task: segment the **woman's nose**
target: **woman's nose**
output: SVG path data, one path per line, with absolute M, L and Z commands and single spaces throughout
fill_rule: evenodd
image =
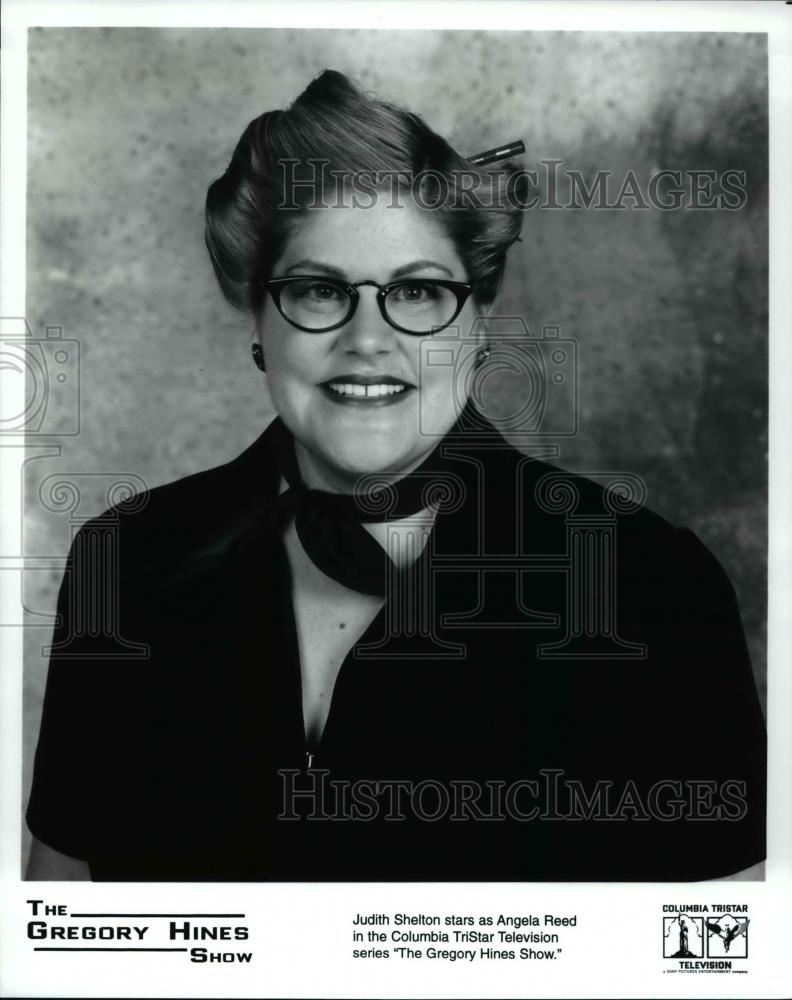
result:
M 377 289 L 372 287 L 366 287 L 359 290 L 359 300 L 354 314 L 347 324 L 341 328 L 341 347 L 346 351 L 366 356 L 391 352 L 396 344 L 396 332 L 382 316 L 376 299 Z

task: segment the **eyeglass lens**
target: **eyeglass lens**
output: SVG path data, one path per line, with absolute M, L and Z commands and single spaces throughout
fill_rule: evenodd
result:
M 449 289 L 428 280 L 400 282 L 392 287 L 384 301 L 385 312 L 392 323 L 406 330 L 416 332 L 429 332 L 433 328 L 451 322 L 458 308 L 457 296 Z M 352 310 L 352 298 L 343 286 L 320 279 L 305 279 L 286 284 L 280 294 L 281 309 L 287 318 L 301 327 L 319 330 L 341 323 Z

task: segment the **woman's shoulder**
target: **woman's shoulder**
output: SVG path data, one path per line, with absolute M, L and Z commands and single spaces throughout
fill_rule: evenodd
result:
M 614 524 L 626 528 L 631 524 L 637 532 L 666 540 L 678 537 L 685 546 L 693 533 L 674 524 L 652 508 L 648 485 L 640 475 L 631 471 L 608 468 L 597 470 L 573 470 L 522 450 L 500 437 L 473 451 L 480 469 L 478 477 L 486 486 L 482 492 L 501 498 L 498 506 L 514 504 L 525 516 L 551 520 L 560 520 L 570 525 L 588 523 L 593 528 Z
M 260 504 L 276 494 L 277 474 L 272 454 L 273 424 L 270 424 L 255 441 L 233 460 L 134 494 L 111 505 L 99 515 L 84 522 L 72 541 L 68 561 L 74 564 L 78 550 L 87 551 L 101 538 L 101 547 L 113 549 L 111 561 L 118 569 L 119 582 L 139 590 L 138 583 L 169 578 L 179 566 L 190 565 L 219 549 L 238 523 Z
M 651 495 L 645 480 L 634 472 L 612 468 L 600 470 L 573 470 L 523 451 L 503 439 L 495 440 L 486 450 L 472 449 L 478 469 L 467 473 L 469 494 L 473 486 L 480 497 L 479 521 L 486 534 L 502 547 L 514 544 L 521 553 L 570 553 L 581 543 L 603 545 L 612 555 L 621 578 L 649 590 L 672 585 L 680 591 L 716 590 L 722 598 L 733 600 L 733 588 L 720 561 L 688 526 L 677 524 L 651 507 Z
M 273 421 L 243 452 L 231 460 L 155 487 L 140 491 L 111 505 L 99 515 L 85 522 L 83 529 L 115 522 L 122 526 L 125 534 L 149 535 L 151 531 L 185 533 L 192 529 L 203 531 L 210 525 L 218 523 L 247 505 L 269 497 L 277 483 L 276 472 L 272 458 Z

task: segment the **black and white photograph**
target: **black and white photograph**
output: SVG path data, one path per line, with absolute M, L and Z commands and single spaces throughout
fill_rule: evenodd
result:
M 542 962 L 542 992 L 567 996 L 573 960 L 596 963 L 606 944 L 591 905 L 607 907 L 625 942 L 648 919 L 654 996 L 720 987 L 714 973 L 755 972 L 731 987 L 759 996 L 760 906 L 780 890 L 776 828 L 789 803 L 774 796 L 773 711 L 784 711 L 790 680 L 772 618 L 789 540 L 774 534 L 773 367 L 772 227 L 775 35 L 750 24 L 750 4 L 723 4 L 723 22 L 675 21 L 668 3 L 668 27 L 640 29 L 634 4 L 611 4 L 597 29 L 526 21 L 541 5 L 465 4 L 428 4 L 430 24 L 397 13 L 414 4 L 381 4 L 381 25 L 338 4 L 339 20 L 250 22 L 103 17 L 25 27 L 24 200 L 8 212 L 22 221 L 22 285 L 3 304 L 3 382 L 15 387 L 3 411 L 5 641 L 19 658 L 14 798 L 3 822 L 20 903 L 2 920 L 52 973 L 73 949 L 102 964 L 95 990 L 112 974 L 112 995 L 256 995 L 271 949 L 256 944 L 254 908 L 284 932 L 306 898 L 323 947 L 361 976 L 351 995 L 520 995 L 520 979 Z M 115 982 L 124 961 L 190 970 L 167 992 L 148 992 L 148 972 Z M 227 961 L 221 981 L 189 977 Z M 651 913 L 639 915 L 640 886 L 651 887 Z M 350 995 L 335 979 L 325 995 Z

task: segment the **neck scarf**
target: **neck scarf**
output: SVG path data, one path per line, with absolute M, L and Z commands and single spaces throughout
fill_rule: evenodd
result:
M 398 569 L 384 549 L 362 525 L 369 523 L 380 523 L 404 518 L 428 508 L 442 493 L 442 483 L 448 476 L 448 463 L 443 445 L 468 425 L 470 407 L 469 403 L 452 428 L 415 470 L 398 480 L 387 473 L 376 477 L 379 484 L 377 488 L 352 494 L 331 492 L 308 487 L 302 479 L 297 462 L 294 439 L 279 417 L 273 426 L 275 449 L 281 474 L 289 487 L 256 516 L 256 523 L 239 537 L 236 543 L 237 550 L 243 550 L 258 538 L 265 523 L 282 531 L 294 515 L 297 535 L 307 556 L 324 574 L 351 589 L 367 595 L 386 597 L 389 581 L 405 570 Z

